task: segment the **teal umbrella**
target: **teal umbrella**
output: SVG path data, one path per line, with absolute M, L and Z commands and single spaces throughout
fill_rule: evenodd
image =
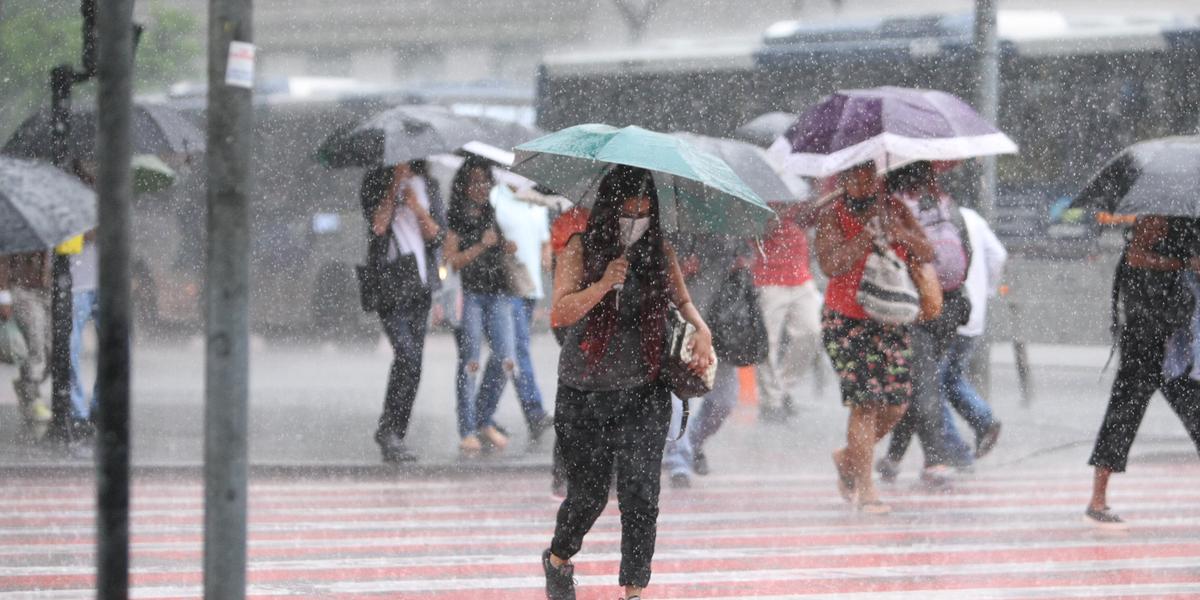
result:
M 605 124 L 585 124 L 567 128 L 515 147 L 516 159 L 510 171 L 528 178 L 585 207 L 590 207 L 600 180 L 617 164 L 644 168 L 652 172 L 655 181 L 661 222 L 668 231 L 761 232 L 775 213 L 719 158 L 698 150 L 679 138 L 633 126 L 618 129 Z

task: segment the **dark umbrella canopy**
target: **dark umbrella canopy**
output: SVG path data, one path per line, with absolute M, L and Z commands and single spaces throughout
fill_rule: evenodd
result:
M 205 145 L 203 132 L 177 112 L 165 106 L 140 102 L 133 107 L 131 129 L 134 154 L 154 155 L 168 159 L 175 158 L 183 159 L 203 153 Z M 5 144 L 0 153 L 21 158 L 53 160 L 51 111 L 45 107 L 23 122 Z M 73 111 L 68 146 L 68 158 L 95 162 L 96 115 L 94 110 Z
M 1072 208 L 1096 208 L 1110 212 L 1129 215 L 1158 215 L 1200 218 L 1200 136 L 1178 136 L 1145 141 L 1128 147 L 1108 162 L 1091 180 L 1071 204 Z
M 792 124 L 796 122 L 797 114 L 785 112 L 769 112 L 758 116 L 734 130 L 732 137 L 763 147 L 768 147 L 778 138 L 785 133 Z
M 96 226 L 96 205 L 94 193 L 74 176 L 68 174 L 48 163 L 0 156 L 0 255 L 5 254 L 45 250 Z
M 377 166 L 390 166 L 438 154 L 453 152 L 469 142 L 476 141 L 509 151 L 517 144 L 539 136 L 543 133 L 536 128 L 497 119 L 457 114 L 444 107 L 433 105 L 407 105 L 397 107 L 375 114 L 351 129 L 333 133 L 323 141 L 317 151 L 317 158 L 324 165 L 331 168 Z
M 867 161 L 874 161 L 881 172 L 917 160 L 948 161 L 1017 152 L 1016 144 L 957 97 L 945 92 L 893 87 L 861 90 L 843 90 L 829 96 L 803 114 L 770 149 L 785 169 L 798 175 L 817 177 L 827 177 Z

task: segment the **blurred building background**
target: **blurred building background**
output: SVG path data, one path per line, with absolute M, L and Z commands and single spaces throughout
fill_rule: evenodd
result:
M 971 12 L 971 0 L 895 0 L 885 3 L 868 0 L 440 0 L 346 0 L 335 4 L 322 0 L 259 0 L 255 6 L 255 39 L 260 48 L 261 76 L 339 76 L 390 84 L 493 81 L 532 88 L 541 56 L 570 51 L 662 43 L 673 39 L 756 41 L 771 24 L 785 20 L 818 21 L 888 15 Z M 1190 0 L 1060 0 L 1050 3 L 1034 0 L 997 0 L 1001 10 L 1055 10 L 1086 15 L 1166 13 L 1200 15 L 1200 3 Z M 191 11 L 204 23 L 207 0 L 173 0 L 171 5 Z M 141 2 L 138 11 L 148 11 L 151 3 Z M 193 74 L 202 74 L 202 63 L 196 63 Z M 203 26 L 195 32 L 202 43 Z

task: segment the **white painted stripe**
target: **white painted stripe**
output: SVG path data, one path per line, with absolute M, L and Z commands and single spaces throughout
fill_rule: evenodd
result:
M 978 589 L 929 590 L 820 594 L 754 595 L 757 600 L 954 600 L 981 599 L 1000 600 L 1012 598 L 1028 599 L 1043 598 L 1100 598 L 1131 597 L 1193 593 L 1200 598 L 1200 583 L 1194 584 L 1168 584 L 1116 585 L 1109 586 L 1085 584 L 1078 586 L 1031 587 Z M 717 597 L 705 596 L 703 600 L 745 600 L 746 596 L 729 596 Z M 681 597 L 677 597 L 681 600 L 699 600 Z
M 654 552 L 656 561 L 703 561 L 769 558 L 774 559 L 792 559 L 826 557 L 852 557 L 866 555 L 902 556 L 925 554 L 1055 550 L 1098 547 L 1113 548 L 1127 546 L 1174 547 L 1178 541 L 1155 542 L 1143 540 L 1112 539 L 1103 541 L 1087 540 L 1067 540 L 1052 542 L 1037 542 L 946 544 L 925 544 L 918 546 L 810 546 L 802 548 L 747 548 L 714 546 L 709 548 L 685 549 L 667 549 Z M 536 564 L 537 557 L 549 540 L 544 535 L 538 544 L 529 545 L 527 551 L 501 554 L 497 553 L 378 557 L 336 557 L 276 560 L 250 560 L 249 571 L 310 571 L 368 568 L 427 568 L 460 566 L 495 567 Z M 0 577 L 91 575 L 95 570 L 91 563 L 70 565 L 30 565 L 15 567 L 0 567 Z M 171 564 L 135 565 L 130 574 L 197 573 L 199 567 L 185 568 Z M 617 552 L 588 552 L 575 558 L 574 563 L 584 566 L 601 562 L 621 560 L 621 553 Z M 608 536 L 611 543 L 619 542 L 619 536 Z M 198 542 L 189 549 L 199 550 L 202 545 Z M 589 535 L 589 542 L 596 543 Z
M 961 576 L 1041 575 L 1107 572 L 1131 570 L 1186 571 L 1195 569 L 1195 560 L 1177 559 L 1096 561 L 1069 564 L 1023 563 L 1005 563 L 998 565 L 953 565 L 946 567 L 936 565 L 901 569 L 876 567 L 824 569 L 772 569 L 748 571 L 711 571 L 696 573 L 656 573 L 651 586 L 727 583 L 750 585 L 759 582 L 793 582 L 868 579 L 881 580 L 899 578 Z M 282 585 L 248 585 L 247 596 L 265 595 L 394 594 L 401 592 L 542 589 L 545 581 L 540 577 L 513 577 L 440 580 L 434 579 L 322 583 L 306 582 L 292 588 Z M 135 598 L 156 598 L 197 597 L 203 595 L 200 586 L 148 586 L 134 589 L 130 595 Z M 79 589 L 49 592 L 0 593 L 0 598 L 78 598 Z M 614 586 L 615 578 L 611 575 L 575 575 L 580 586 Z M 919 597 L 914 590 L 908 597 L 946 598 L 949 592 L 922 591 Z M 1094 586 L 1081 579 L 1081 588 L 1058 586 L 1066 590 L 1095 590 L 1104 586 Z M 989 589 L 985 595 L 976 596 L 959 590 L 957 598 L 996 597 Z M 1177 589 L 1191 590 L 1200 587 L 1188 584 L 1166 584 Z M 1139 589 L 1144 587 L 1120 585 L 1117 589 Z M 773 596 L 777 598 L 811 598 L 811 596 Z M 838 594 L 824 597 L 844 598 L 849 596 Z
M 440 520 L 309 521 L 301 520 L 273 523 L 250 523 L 250 533 L 343 532 L 438 529 L 463 529 L 474 533 L 480 530 L 543 525 L 552 528 L 556 514 L 552 509 L 517 518 Z M 1060 523 L 1074 524 L 1082 511 L 1077 507 L 1001 507 L 935 508 L 923 513 L 918 512 L 906 513 L 899 510 L 888 518 L 890 522 L 908 519 L 930 531 L 949 527 L 948 523 L 966 522 L 974 529 L 1002 523 L 1007 530 L 1021 518 L 1045 519 L 1036 526 L 1045 527 Z M 839 506 L 831 509 L 733 512 L 662 512 L 657 520 L 661 528 L 676 524 L 751 522 L 788 523 L 798 521 L 813 521 L 847 519 L 854 523 L 872 525 L 878 518 L 852 513 L 848 507 Z M 1200 524 L 1200 514 L 1191 513 L 1180 515 L 1180 505 L 1165 503 L 1123 504 L 1123 511 L 1139 514 L 1135 526 L 1149 527 L 1152 522 L 1170 526 L 1193 527 Z M 48 528 L 60 535 L 91 535 L 94 531 L 94 524 L 50 525 L 13 526 L 0 528 L 0 539 L 6 536 L 24 536 L 44 534 Z M 131 523 L 133 536 L 164 534 L 196 534 L 202 531 L 200 522 L 181 524 L 138 524 L 136 512 Z M 1147 519 L 1146 514 L 1151 512 L 1178 515 L 1171 518 Z M 607 512 L 601 519 L 616 519 L 615 512 Z M 482 539 L 487 536 L 472 535 L 469 539 Z M 867 526 L 866 531 L 876 530 Z

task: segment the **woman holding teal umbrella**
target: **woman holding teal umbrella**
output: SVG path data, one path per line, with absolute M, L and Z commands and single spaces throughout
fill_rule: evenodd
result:
M 553 542 L 543 554 L 547 596 L 552 600 L 575 599 L 572 558 L 580 549 L 584 537 L 605 507 L 615 469 L 618 499 L 622 516 L 622 555 L 619 579 L 627 599 L 637 598 L 649 582 L 655 542 L 663 448 L 670 419 L 670 393 L 660 378 L 666 339 L 666 319 L 671 303 L 696 327 L 691 368 L 702 374 L 715 359 L 710 332 L 690 298 L 672 247 L 665 241 L 660 223 L 659 200 L 652 174 L 644 169 L 616 164 L 600 179 L 586 231 L 571 238 L 558 260 L 551 313 L 552 325 L 565 335 L 559 365 L 555 428 L 567 477 L 567 496 L 559 509 Z

